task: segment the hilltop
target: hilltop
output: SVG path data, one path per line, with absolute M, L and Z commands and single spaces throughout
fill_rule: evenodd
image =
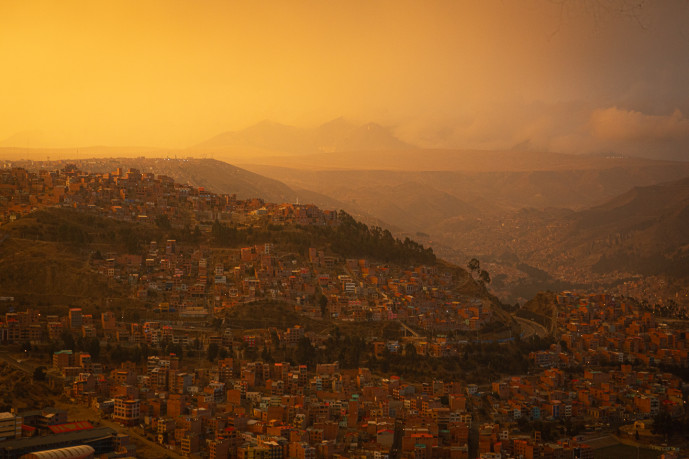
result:
M 298 194 L 288 186 L 277 180 L 271 179 L 224 162 L 212 159 L 184 158 L 177 159 L 167 158 L 140 158 L 94 158 L 79 160 L 72 160 L 57 162 L 34 162 L 32 169 L 41 168 L 58 168 L 66 164 L 73 164 L 87 172 L 102 173 L 111 172 L 119 167 L 125 170 L 132 168 L 145 172 L 150 172 L 171 177 L 177 182 L 183 184 L 190 184 L 197 187 L 203 187 L 214 192 L 224 194 L 236 194 L 239 199 L 261 198 L 269 202 L 294 202 Z
M 140 157 L 94 158 L 45 161 L 14 161 L 9 164 L 34 171 L 59 169 L 71 164 L 86 172 L 105 173 L 120 168 L 127 170 L 131 168 L 173 178 L 177 182 L 203 188 L 216 193 L 235 195 L 240 199 L 258 198 L 270 202 L 291 202 L 313 204 L 323 208 L 338 208 L 345 209 L 358 219 L 371 225 L 387 227 L 398 233 L 400 228 L 364 210 L 351 208 L 341 201 L 339 196 L 329 196 L 302 188 L 293 188 L 281 182 L 218 160 L 207 158 L 148 158 Z

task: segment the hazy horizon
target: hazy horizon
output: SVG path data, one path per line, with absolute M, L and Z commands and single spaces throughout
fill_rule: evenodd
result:
M 574 153 L 611 153 L 667 159 L 689 159 L 689 59 L 689 3 L 682 0 L 663 2 L 530 0 L 516 4 L 494 0 L 476 4 L 472 2 L 266 2 L 261 4 L 224 2 L 119 2 L 105 5 L 82 1 L 54 3 L 3 2 L 0 6 L 0 57 L 9 71 L 0 74 L 0 146 L 24 148 L 73 148 L 97 145 L 184 149 L 226 131 L 238 131 L 264 120 L 300 127 L 314 127 L 341 116 L 358 123 L 375 122 L 390 127 L 398 139 L 421 147 L 494 150 L 517 149 Z

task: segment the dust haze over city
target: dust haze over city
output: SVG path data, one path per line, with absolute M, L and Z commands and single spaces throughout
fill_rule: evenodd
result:
M 16 457 L 68 446 L 71 458 L 117 452 L 125 456 L 422 459 L 485 457 L 620 457 L 641 452 L 648 457 L 681 457 L 687 453 L 689 357 L 689 6 L 687 0 L 286 1 L 8 2 L 0 6 L 0 388 L 0 457 Z

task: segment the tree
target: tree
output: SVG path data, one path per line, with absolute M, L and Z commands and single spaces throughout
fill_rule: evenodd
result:
M 171 343 L 168 347 L 168 351 L 171 353 L 175 354 L 178 358 L 182 359 L 184 356 L 184 351 L 182 345 L 178 343 Z
M 664 435 L 666 439 L 669 439 L 675 431 L 676 427 L 677 427 L 675 422 L 670 414 L 664 411 L 660 411 L 653 419 L 653 425 L 652 430 L 654 434 L 659 434 Z
M 261 356 L 262 361 L 267 363 L 269 362 L 273 362 L 274 360 L 267 346 L 264 346 L 262 351 Z
M 166 230 L 170 230 L 172 227 L 171 223 L 167 215 L 160 214 L 162 215 L 157 215 L 155 219 L 155 224 L 160 228 Z
M 315 354 L 315 349 L 308 337 L 303 337 L 298 341 L 295 355 L 295 359 L 300 363 L 305 364 L 313 361 Z
M 490 274 L 485 270 L 481 269 L 479 260 L 477 258 L 473 258 L 468 262 L 467 266 L 472 274 L 473 276 L 474 272 L 478 278 L 478 281 L 483 284 L 487 284 L 491 282 Z
M 75 346 L 75 341 L 73 336 L 70 330 L 64 330 L 61 335 L 61 339 L 63 342 L 66 349 L 74 350 Z
M 328 300 L 326 296 L 321 294 L 319 297 L 318 302 L 321 312 L 322 317 L 325 318 L 327 313 L 327 310 Z
M 417 353 L 416 348 L 413 343 L 410 342 L 406 344 L 405 349 L 405 356 L 409 359 L 413 361 L 417 359 Z
M 270 333 L 271 339 L 272 345 L 273 343 L 274 348 L 279 348 L 280 344 L 280 340 L 279 335 L 278 335 L 276 330 L 272 329 L 271 329 Z
M 479 272 L 480 268 L 480 263 L 478 259 L 477 258 L 473 258 L 468 262 L 467 266 L 472 273 L 475 272 Z
M 44 381 L 46 378 L 45 366 L 39 366 L 34 370 L 33 375 L 33 379 L 36 381 Z
M 208 360 L 212 362 L 213 361 L 217 358 L 219 351 L 219 346 L 215 343 L 213 342 L 209 344 L 207 352 L 207 356 Z
M 100 354 L 101 347 L 100 344 L 100 340 L 96 337 L 92 337 L 88 342 L 86 348 L 90 355 L 93 360 L 97 360 L 99 358 Z
M 481 270 L 479 276 L 479 280 L 484 283 L 490 283 L 491 281 L 489 273 L 485 270 Z

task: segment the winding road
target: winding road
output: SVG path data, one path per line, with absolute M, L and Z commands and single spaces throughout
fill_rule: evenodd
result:
M 514 319 L 518 322 L 520 326 L 522 331 L 521 336 L 522 339 L 526 339 L 530 338 L 534 335 L 537 335 L 541 338 L 543 338 L 549 334 L 545 327 L 533 321 L 519 317 L 513 316 Z

